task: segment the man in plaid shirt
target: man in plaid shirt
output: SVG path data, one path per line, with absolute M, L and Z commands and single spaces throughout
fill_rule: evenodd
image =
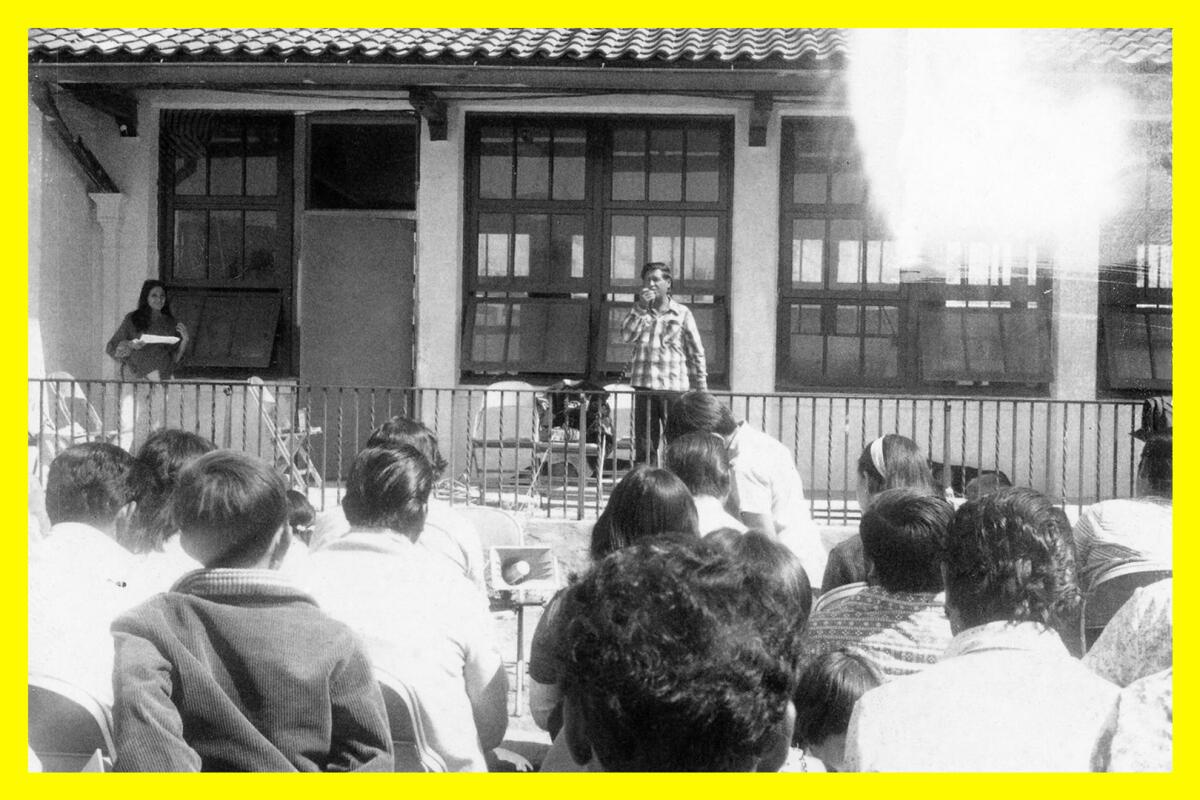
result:
M 694 317 L 687 307 L 671 298 L 672 275 L 670 266 L 662 262 L 649 262 L 642 269 L 643 290 L 622 324 L 622 340 L 633 345 L 630 382 L 636 391 L 634 414 L 635 459 L 642 464 L 657 456 L 662 428 L 670 402 L 687 390 L 707 390 L 707 374 L 705 353 Z

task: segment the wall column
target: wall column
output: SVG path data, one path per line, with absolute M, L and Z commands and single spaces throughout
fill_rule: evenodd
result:
M 119 297 L 121 272 L 119 241 L 122 201 L 122 195 L 118 193 L 89 193 L 89 197 L 95 206 L 96 219 L 101 228 L 102 244 L 98 267 L 93 273 L 94 296 L 99 304 L 98 315 L 94 316 L 96 341 L 104 343 L 112 332 L 105 327 L 114 324 L 119 318 Z M 118 375 L 117 363 L 101 353 L 101 366 L 98 374 L 107 379 L 116 379 Z
M 1054 265 L 1052 316 L 1052 338 L 1053 380 L 1051 387 L 1051 398 L 1058 400 L 1091 400 L 1096 398 L 1097 378 L 1099 285 L 1098 280 L 1099 250 L 1099 224 L 1090 217 L 1065 230 L 1058 243 Z

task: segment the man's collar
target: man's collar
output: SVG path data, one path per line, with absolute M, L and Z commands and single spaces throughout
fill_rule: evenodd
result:
M 1057 632 L 1037 622 L 1000 620 L 973 627 L 960 632 L 956 635 L 943 655 L 943 659 L 983 652 L 1000 650 L 1038 652 L 1046 654 L 1068 655 L 1066 648 Z
M 171 591 L 203 597 L 270 597 L 306 601 L 315 605 L 315 600 L 298 588 L 276 570 L 258 569 L 215 568 L 194 570 L 185 574 L 171 587 Z

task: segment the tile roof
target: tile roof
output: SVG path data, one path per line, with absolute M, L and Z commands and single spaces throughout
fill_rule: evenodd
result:
M 105 29 L 31 28 L 27 37 L 30 59 L 75 57 L 83 60 L 194 59 L 198 58 L 260 61 L 338 58 L 353 61 L 394 60 L 489 60 L 514 59 L 535 62 L 594 59 L 614 61 L 702 62 L 827 60 L 846 56 L 850 48 L 846 29 L 825 28 L 717 29 L 682 28 L 662 29 L 498 29 L 407 29 L 297 29 L 275 28 L 241 29 Z M 1170 65 L 1172 58 L 1172 33 L 1170 29 L 1042 29 L 1029 31 L 1031 49 L 1053 59 L 1078 64 Z

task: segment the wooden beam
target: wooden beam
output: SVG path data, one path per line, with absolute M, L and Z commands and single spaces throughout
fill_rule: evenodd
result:
M 88 180 L 90 192 L 107 193 L 120 193 L 119 189 L 100 163 L 83 142 L 82 138 L 73 136 L 61 116 L 48 85 L 38 82 L 31 84 L 31 99 L 44 116 L 50 129 L 72 156 Z
M 749 126 L 749 147 L 766 147 L 767 131 L 772 109 L 773 99 L 772 94 L 767 92 L 755 92 Z
M 68 84 L 63 87 L 82 103 L 91 107 L 113 118 L 117 124 L 120 135 L 124 137 L 136 137 L 138 129 L 138 106 L 136 98 L 127 90 L 87 84 Z
M 431 141 L 446 141 L 448 137 L 447 122 L 448 116 L 446 103 L 431 90 L 420 87 L 411 87 L 409 91 L 409 101 L 418 114 L 426 120 L 429 128 Z

